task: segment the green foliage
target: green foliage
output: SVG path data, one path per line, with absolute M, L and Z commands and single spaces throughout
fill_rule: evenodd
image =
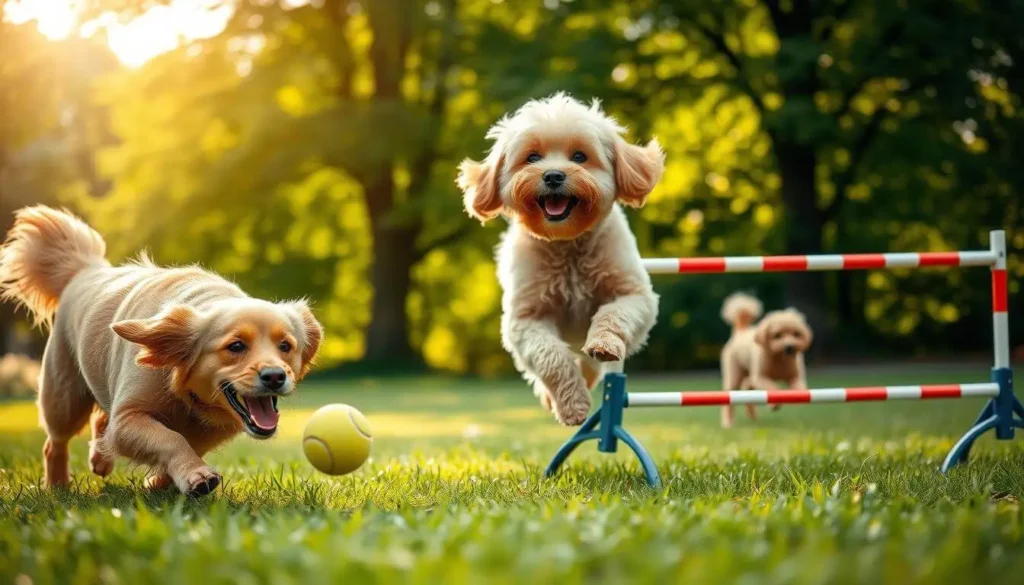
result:
M 1022 178 L 1018 163 L 1023 56 L 1015 24 L 1024 18 L 1024 2 L 1008 2 L 1000 12 L 967 1 L 869 2 L 826 0 L 497 2 L 486 0 L 325 2 L 302 3 L 242 1 L 222 33 L 188 43 L 141 66 L 104 74 L 103 60 L 42 40 L 26 26 L 1 25 L 0 43 L 17 43 L 16 58 L 0 64 L 0 113 L 0 136 L 18 136 L 18 145 L 55 129 L 63 102 L 47 89 L 60 80 L 76 100 L 75 131 L 57 132 L 58 156 L 11 167 L 40 179 L 38 189 L 16 189 L 18 205 L 59 193 L 107 235 L 115 258 L 149 248 L 160 263 L 200 262 L 235 279 L 254 296 L 311 298 L 328 331 L 322 363 L 330 366 L 368 356 L 376 367 L 421 359 L 436 369 L 487 374 L 511 369 L 498 340 L 499 304 L 491 252 L 502 226 L 479 227 L 465 216 L 453 179 L 459 160 L 483 156 L 486 127 L 528 99 L 561 89 L 604 100 L 606 108 L 628 125 L 634 141 L 657 135 L 668 152 L 667 172 L 645 208 L 629 215 L 645 256 L 984 249 L 989 228 L 1006 228 L 1014 255 L 1024 251 Z M 794 302 L 811 313 L 823 354 L 881 352 L 898 355 L 977 351 L 989 344 L 988 290 L 983 273 L 952 271 L 781 277 L 701 277 L 658 281 L 663 310 L 649 351 L 636 360 L 637 368 L 673 368 L 712 363 L 727 333 L 717 316 L 720 302 L 732 289 L 754 289 L 772 308 Z M 111 9 L 129 18 L 153 3 L 92 0 L 86 17 Z M 1013 312 L 1013 338 L 1024 333 L 1024 319 Z M 1011 278 L 1012 305 L 1020 298 L 1019 278 Z M 1011 259 L 1011 274 L 1024 277 L 1024 263 Z
M 970 421 L 978 401 L 786 407 L 726 432 L 717 427 L 717 409 L 650 409 L 627 412 L 627 424 L 653 453 L 667 482 L 664 491 L 649 490 L 632 458 L 581 448 L 566 472 L 551 481 L 540 478 L 543 464 L 569 431 L 556 425 L 520 383 L 485 384 L 430 378 L 388 382 L 309 383 L 283 405 L 282 437 L 265 443 L 241 438 L 208 458 L 227 478 L 222 493 L 193 502 L 169 493 L 148 494 L 141 487 L 143 471 L 121 463 L 112 478 L 100 481 L 87 473 L 86 440 L 72 441 L 73 487 L 54 493 L 39 488 L 41 436 L 28 403 L 0 403 L 0 580 L 9 583 L 26 574 L 35 584 L 93 582 L 206 583 L 396 582 L 599 583 L 731 582 L 788 583 L 1016 583 L 1024 558 L 1024 521 L 1018 501 L 1024 496 L 1024 442 L 980 443 L 969 465 L 946 477 L 935 471 L 944 453 Z M 342 399 L 368 414 L 376 438 L 371 462 L 352 476 L 332 478 L 317 474 L 301 458 L 298 432 L 312 408 Z M 879 384 L 980 379 L 984 373 L 959 369 L 943 372 L 906 370 L 811 375 L 815 385 Z M 680 381 L 630 380 L 637 391 L 709 388 L 716 382 L 705 377 Z

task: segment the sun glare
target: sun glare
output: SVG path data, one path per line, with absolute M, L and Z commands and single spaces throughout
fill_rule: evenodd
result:
M 174 0 L 166 5 L 155 6 L 143 14 L 127 22 L 119 22 L 115 14 L 106 12 L 96 19 L 85 23 L 79 22 L 82 5 L 81 0 L 15 0 L 7 4 L 3 17 L 17 24 L 34 20 L 41 34 L 52 40 L 59 40 L 75 34 L 91 36 L 101 30 L 105 31 L 110 49 L 121 62 L 130 67 L 138 67 L 160 54 L 171 50 L 184 42 L 214 36 L 224 29 L 233 11 L 229 2 L 214 0 Z

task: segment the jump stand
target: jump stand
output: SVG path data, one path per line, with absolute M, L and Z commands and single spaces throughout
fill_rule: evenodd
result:
M 599 452 L 615 453 L 620 440 L 628 445 L 638 458 L 649 484 L 656 488 L 662 486 L 658 470 L 648 452 L 624 427 L 624 409 L 632 407 L 737 405 L 742 404 L 803 404 L 825 402 L 949 399 L 988 396 L 988 401 L 974 425 L 953 446 L 940 468 L 944 472 L 966 461 L 975 439 L 993 429 L 998 440 L 1012 440 L 1016 429 L 1024 429 L 1024 407 L 1014 393 L 1010 357 L 1005 232 L 993 230 L 990 234 L 990 249 L 986 251 L 826 255 L 663 259 L 644 259 L 645 268 L 652 274 L 693 274 L 702 273 L 823 271 L 940 267 L 990 267 L 992 283 L 994 362 L 989 383 L 837 388 L 802 390 L 699 391 L 685 392 L 628 393 L 621 363 L 612 364 L 604 379 L 601 406 L 555 454 L 545 471 L 546 476 L 551 477 L 580 444 L 596 438 Z

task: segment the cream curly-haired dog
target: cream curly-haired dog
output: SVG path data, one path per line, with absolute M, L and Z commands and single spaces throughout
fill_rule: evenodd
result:
M 182 492 L 195 496 L 207 494 L 219 485 L 222 477 L 201 459 L 204 454 L 243 431 L 258 439 L 274 436 L 279 421 L 278 398 L 291 394 L 297 382 L 307 373 L 322 341 L 321 327 L 303 301 L 274 303 L 249 297 L 235 285 L 214 274 L 195 267 L 162 269 L 145 260 L 114 267 L 104 258 L 105 244 L 101 236 L 80 220 L 64 212 L 41 206 L 21 209 L 0 254 L 0 298 L 17 301 L 32 311 L 38 322 L 51 325 L 52 330 L 44 354 L 39 385 L 40 421 L 48 436 L 44 448 L 45 484 L 51 487 L 70 482 L 68 442 L 91 421 L 90 464 L 93 472 L 104 477 L 113 470 L 115 455 L 152 467 L 146 483 L 152 490 L 174 485 Z
M 785 382 L 790 389 L 807 389 L 804 354 L 810 347 L 813 334 L 803 315 L 794 308 L 769 312 L 755 326 L 754 321 L 761 316 L 763 309 L 762 303 L 752 296 L 742 293 L 734 293 L 727 298 L 723 305 L 722 318 L 733 327 L 732 335 L 722 350 L 721 365 L 724 391 L 749 389 L 778 390 L 777 381 Z M 730 404 L 722 408 L 721 423 L 724 428 L 732 427 L 734 410 Z M 756 418 L 755 405 L 747 405 L 747 414 L 752 420 Z
M 629 144 L 621 137 L 625 129 L 604 113 L 596 100 L 588 106 L 562 93 L 531 102 L 495 124 L 486 135 L 494 142 L 484 162 L 464 160 L 456 183 L 463 189 L 466 212 L 484 222 L 502 213 L 511 223 L 497 251 L 498 275 L 503 291 L 502 342 L 542 403 L 563 424 L 580 425 L 591 407 L 590 389 L 602 374 L 602 362 L 618 362 L 641 349 L 656 318 L 658 301 L 620 204 L 640 208 L 662 175 L 665 157 L 656 139 L 643 146 Z

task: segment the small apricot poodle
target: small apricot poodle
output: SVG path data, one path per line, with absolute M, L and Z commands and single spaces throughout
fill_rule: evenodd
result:
M 762 315 L 763 308 L 762 303 L 752 296 L 742 293 L 734 293 L 727 298 L 723 305 L 722 318 L 733 327 L 731 336 L 721 352 L 721 368 L 723 380 L 723 390 L 778 390 L 777 381 L 785 382 L 790 389 L 807 389 L 804 355 L 811 345 L 813 334 L 803 315 L 795 309 L 791 308 L 769 312 L 755 324 L 755 320 Z M 727 405 L 722 407 L 721 422 L 723 428 L 730 428 L 733 423 L 733 406 Z M 752 420 L 756 419 L 755 405 L 747 405 L 747 415 Z

